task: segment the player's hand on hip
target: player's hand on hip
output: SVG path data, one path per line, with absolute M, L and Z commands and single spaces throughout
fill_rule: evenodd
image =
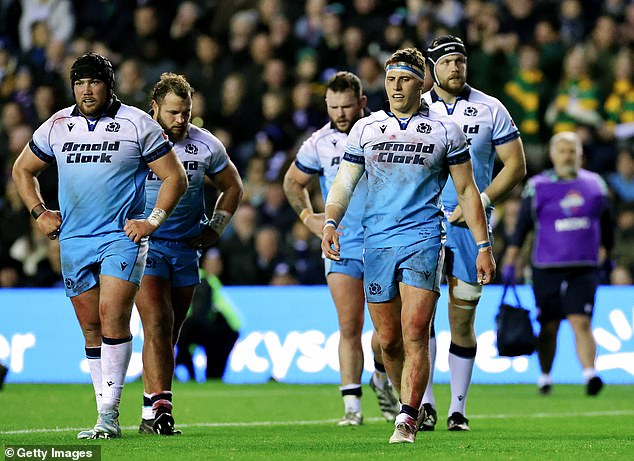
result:
M 452 224 L 459 225 L 463 224 L 462 225 L 466 224 L 466 222 L 463 214 L 460 205 L 456 206 L 456 207 L 448 218 L 448 222 Z
M 491 283 L 495 277 L 496 269 L 496 263 L 494 259 L 493 254 L 490 246 L 487 250 L 483 251 L 479 251 L 477 256 L 476 263 L 478 282 L 481 285 L 486 285 Z
M 207 226 L 206 226 L 201 233 L 201 234 L 189 240 L 189 244 L 193 247 L 199 249 L 205 249 L 215 244 L 219 240 L 219 236 L 216 231 Z
M 330 226 L 326 226 L 322 231 L 323 235 L 321 247 L 324 254 L 328 259 L 335 260 L 340 260 L 340 254 L 339 233 L 334 227 Z
M 52 240 L 56 239 L 59 235 L 60 229 L 62 222 L 61 212 L 56 210 L 46 210 L 40 215 L 36 221 L 39 230 L 46 235 Z
M 125 225 L 124 230 L 127 236 L 135 243 L 139 243 L 143 237 L 148 236 L 158 228 L 158 226 L 153 225 L 146 219 L 139 220 L 135 219 L 131 220 L 127 220 Z

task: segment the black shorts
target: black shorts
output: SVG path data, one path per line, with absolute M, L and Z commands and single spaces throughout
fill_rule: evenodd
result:
M 533 268 L 533 287 L 538 313 L 538 320 L 542 323 L 551 320 L 559 320 L 564 319 L 571 314 L 584 314 L 592 317 L 596 293 L 599 282 L 599 273 L 596 268 L 582 267 L 580 268 L 544 269 Z

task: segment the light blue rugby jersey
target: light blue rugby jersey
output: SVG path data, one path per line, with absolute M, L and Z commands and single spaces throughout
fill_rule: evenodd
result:
M 402 123 L 393 114 L 382 110 L 358 121 L 351 130 L 345 150 L 344 160 L 364 165 L 367 178 L 367 194 L 364 220 L 366 248 L 380 248 L 410 245 L 430 237 L 444 234 L 440 195 L 449 173 L 449 165 L 463 163 L 470 160 L 465 136 L 460 129 L 449 117 L 432 112 L 425 103 L 409 120 Z
M 189 124 L 188 132 L 185 138 L 172 146 L 175 152 L 185 168 L 189 182 L 188 188 L 175 209 L 165 223 L 158 228 L 152 235 L 152 237 L 174 240 L 187 239 L 199 235 L 207 221 L 205 214 L 204 187 L 205 176 L 217 174 L 228 166 L 229 159 L 225 147 L 215 136 L 208 131 Z M 147 176 L 146 189 L 147 194 L 145 211 L 146 217 L 150 214 L 156 202 L 161 182 L 151 170 Z
M 499 100 L 467 85 L 458 97 L 453 107 L 448 107 L 433 89 L 423 95 L 423 98 L 433 111 L 450 116 L 453 121 L 459 125 L 467 137 L 473 166 L 474 176 L 478 187 L 481 192 L 491 183 L 495 158 L 495 146 L 507 143 L 519 137 L 519 132 L 509 113 Z M 456 191 L 453 182 L 450 177 L 442 194 L 443 206 L 448 214 L 458 205 Z
M 329 192 L 342 160 L 348 134 L 338 131 L 331 123 L 327 124 L 312 134 L 301 146 L 297 154 L 295 163 L 298 169 L 307 174 L 318 174 L 322 195 L 325 200 Z M 343 234 L 340 238 L 341 248 L 341 257 L 347 259 L 362 259 L 363 243 L 363 234 L 362 219 L 365 207 L 365 199 L 367 186 L 365 178 L 362 178 L 354 192 L 348 208 L 341 224 Z
M 88 120 L 73 106 L 58 111 L 36 130 L 29 145 L 32 150 L 41 160 L 50 163 L 56 160 L 59 180 L 59 199 L 62 222 L 60 239 L 91 236 L 123 231 L 126 219 L 142 219 L 145 207 L 145 180 L 148 170 L 147 164 L 165 155 L 170 149 L 170 145 L 161 127 L 146 113 L 136 108 L 121 103 L 116 99 L 103 115 L 94 122 Z

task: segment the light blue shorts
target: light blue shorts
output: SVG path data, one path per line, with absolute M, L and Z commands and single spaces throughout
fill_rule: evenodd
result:
M 331 273 L 340 273 L 345 274 L 360 280 L 363 280 L 363 261 L 358 259 L 341 259 L 340 261 L 336 261 L 326 258 L 324 264 L 326 278 Z
M 178 241 L 150 238 L 150 243 L 146 266 L 144 274 L 163 278 L 170 281 L 172 286 L 177 287 L 198 285 L 200 283 L 199 272 L 199 260 L 201 255 L 200 251 L 192 247 L 188 243 Z
M 141 280 L 145 266 L 148 249 L 148 239 L 144 237 L 138 245 L 130 240 L 125 233 L 121 231 L 92 237 L 76 237 L 60 240 L 61 263 L 66 295 L 73 298 L 97 285 L 99 280 L 99 275 L 107 275 L 128 281 L 138 286 Z
M 478 253 L 477 245 L 473 236 L 468 227 L 458 226 L 446 223 L 446 248 L 447 252 L 445 272 L 447 276 L 453 276 L 463 281 L 470 283 L 478 283 L 476 264 Z M 492 243 L 494 239 L 490 233 L 489 237 Z
M 444 247 L 439 238 L 435 239 L 430 239 L 408 246 L 371 249 L 366 248 L 364 255 L 365 270 L 364 285 L 367 301 L 376 303 L 389 301 L 399 294 L 399 282 L 419 288 L 440 292 L 440 287 L 444 258 Z

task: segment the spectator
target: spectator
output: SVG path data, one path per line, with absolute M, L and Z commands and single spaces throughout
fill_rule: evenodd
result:
M 614 71 L 615 63 L 619 49 L 618 42 L 616 21 L 610 15 L 602 15 L 597 18 L 588 40 L 586 42 L 587 48 L 586 52 L 590 57 L 590 74 L 592 78 L 597 84 L 599 90 L 602 97 L 605 97 L 612 89 L 612 85 L 614 78 Z
M 610 92 L 607 97 L 604 104 L 604 108 L 607 118 L 605 125 L 601 129 L 600 134 L 602 138 L 609 141 L 613 140 L 619 143 L 627 142 L 628 138 L 634 141 L 634 130 L 630 129 L 630 133 L 619 134 L 618 131 L 623 129 L 628 124 L 634 122 L 634 58 L 631 52 L 627 48 L 622 48 L 616 58 L 614 65 L 614 78 Z
M 127 58 L 121 62 L 117 75 L 116 83 L 117 93 L 122 102 L 144 110 L 149 110 L 148 85 L 143 75 L 143 65 L 141 61 L 135 58 Z
M 597 127 L 603 123 L 598 109 L 600 109 L 598 88 L 588 73 L 588 66 L 584 50 L 581 46 L 576 46 L 568 52 L 564 61 L 564 73 L 554 98 L 546 113 L 546 122 L 551 125 L 554 133 L 566 131 L 574 131 L 579 124 Z
M 22 11 L 19 23 L 20 41 L 20 46 L 23 51 L 27 51 L 33 46 L 31 32 L 33 23 L 44 20 L 52 34 L 52 38 L 67 43 L 69 42 L 74 31 L 75 19 L 73 6 L 71 0 L 20 0 Z
M 195 53 L 193 58 L 188 61 L 185 67 L 185 72 L 197 93 L 202 95 L 206 100 L 208 107 L 218 107 L 220 104 L 220 95 L 218 89 L 221 85 L 228 72 L 229 67 L 226 61 L 222 59 L 223 49 L 218 40 L 210 35 L 201 33 L 196 38 L 194 47 Z
M 37 122 L 38 125 L 42 123 L 62 107 L 59 100 L 58 102 L 56 91 L 54 87 L 47 84 L 36 86 L 33 101 Z
M 294 32 L 295 36 L 306 46 L 313 49 L 317 46 L 322 36 L 323 18 L 327 4 L 327 0 L 306 0 L 304 14 L 295 22 Z
M 227 231 L 218 244 L 222 260 L 223 269 L 220 276 L 221 281 L 226 285 L 257 285 L 260 281 L 256 263 L 257 257 L 255 247 L 255 238 L 257 215 L 256 208 L 244 202 L 238 209 L 235 214 L 230 227 L 232 232 Z
M 23 236 L 30 235 L 31 229 L 30 224 L 29 213 L 23 206 L 14 183 L 12 179 L 8 179 L 4 196 L 0 198 L 0 257 L 4 253 L 5 258 L 8 254 L 9 250 L 17 240 L 23 238 Z
M 296 220 L 296 215 L 286 199 L 281 182 L 275 181 L 269 183 L 264 193 L 264 201 L 258 208 L 259 219 L 258 220 L 258 227 L 263 227 L 270 226 L 276 229 L 285 237 L 292 227 Z
M 384 87 L 384 74 L 382 64 L 373 56 L 367 55 L 360 58 L 358 66 L 358 73 L 362 83 L 367 100 L 367 107 L 372 111 L 380 110 L 386 99 Z
M 172 58 L 173 52 L 168 34 L 164 32 L 157 7 L 150 3 L 146 3 L 139 6 L 134 10 L 133 22 L 134 28 L 122 50 L 123 58 L 136 58 L 145 62 L 143 77 L 145 81 L 150 82 L 159 80 L 161 73 L 169 71 L 175 67 Z
M 198 3 L 194 1 L 182 1 L 177 8 L 177 12 L 170 25 L 169 34 L 173 48 L 177 51 L 174 56 L 179 65 L 183 65 L 192 60 L 194 56 L 195 44 L 197 33 L 197 22 L 199 21 L 201 12 Z
M 187 370 L 190 379 L 194 379 L 195 374 L 191 350 L 195 345 L 200 345 L 204 348 L 207 360 L 205 375 L 206 379 L 221 379 L 225 371 L 227 360 L 233 347 L 239 336 L 240 319 L 235 307 L 222 293 L 223 287 L 218 277 L 222 270 L 222 261 L 217 249 L 212 248 L 208 250 L 202 259 L 200 273 L 201 283 L 197 288 L 186 318 L 183 324 L 177 344 L 176 366 L 183 365 Z
M 617 204 L 634 204 L 634 152 L 630 149 L 624 148 L 620 150 L 617 158 L 616 171 L 608 174 L 606 180 L 614 196 L 615 201 Z
M 281 244 L 281 235 L 277 228 L 272 226 L 264 225 L 257 228 L 255 236 L 256 265 L 258 273 L 258 285 L 270 285 L 278 265 L 283 263 L 287 264 L 286 259 L 282 253 Z
M 506 83 L 504 90 L 506 96 L 505 100 L 509 112 L 513 114 L 514 120 L 522 134 L 522 139 L 526 153 L 527 167 L 531 172 L 540 172 L 544 167 L 548 158 L 540 138 L 544 130 L 541 117 L 544 111 L 543 106 L 547 103 L 542 99 L 545 92 L 545 77 L 538 67 L 539 54 L 537 49 L 531 45 L 522 45 L 519 49 L 518 69 L 512 79 Z
M 574 45 L 582 42 L 586 32 L 586 25 L 583 16 L 583 10 L 579 0 L 563 0 L 560 4 L 559 18 L 561 26 L 561 33 L 564 43 L 568 46 L 574 46 Z

